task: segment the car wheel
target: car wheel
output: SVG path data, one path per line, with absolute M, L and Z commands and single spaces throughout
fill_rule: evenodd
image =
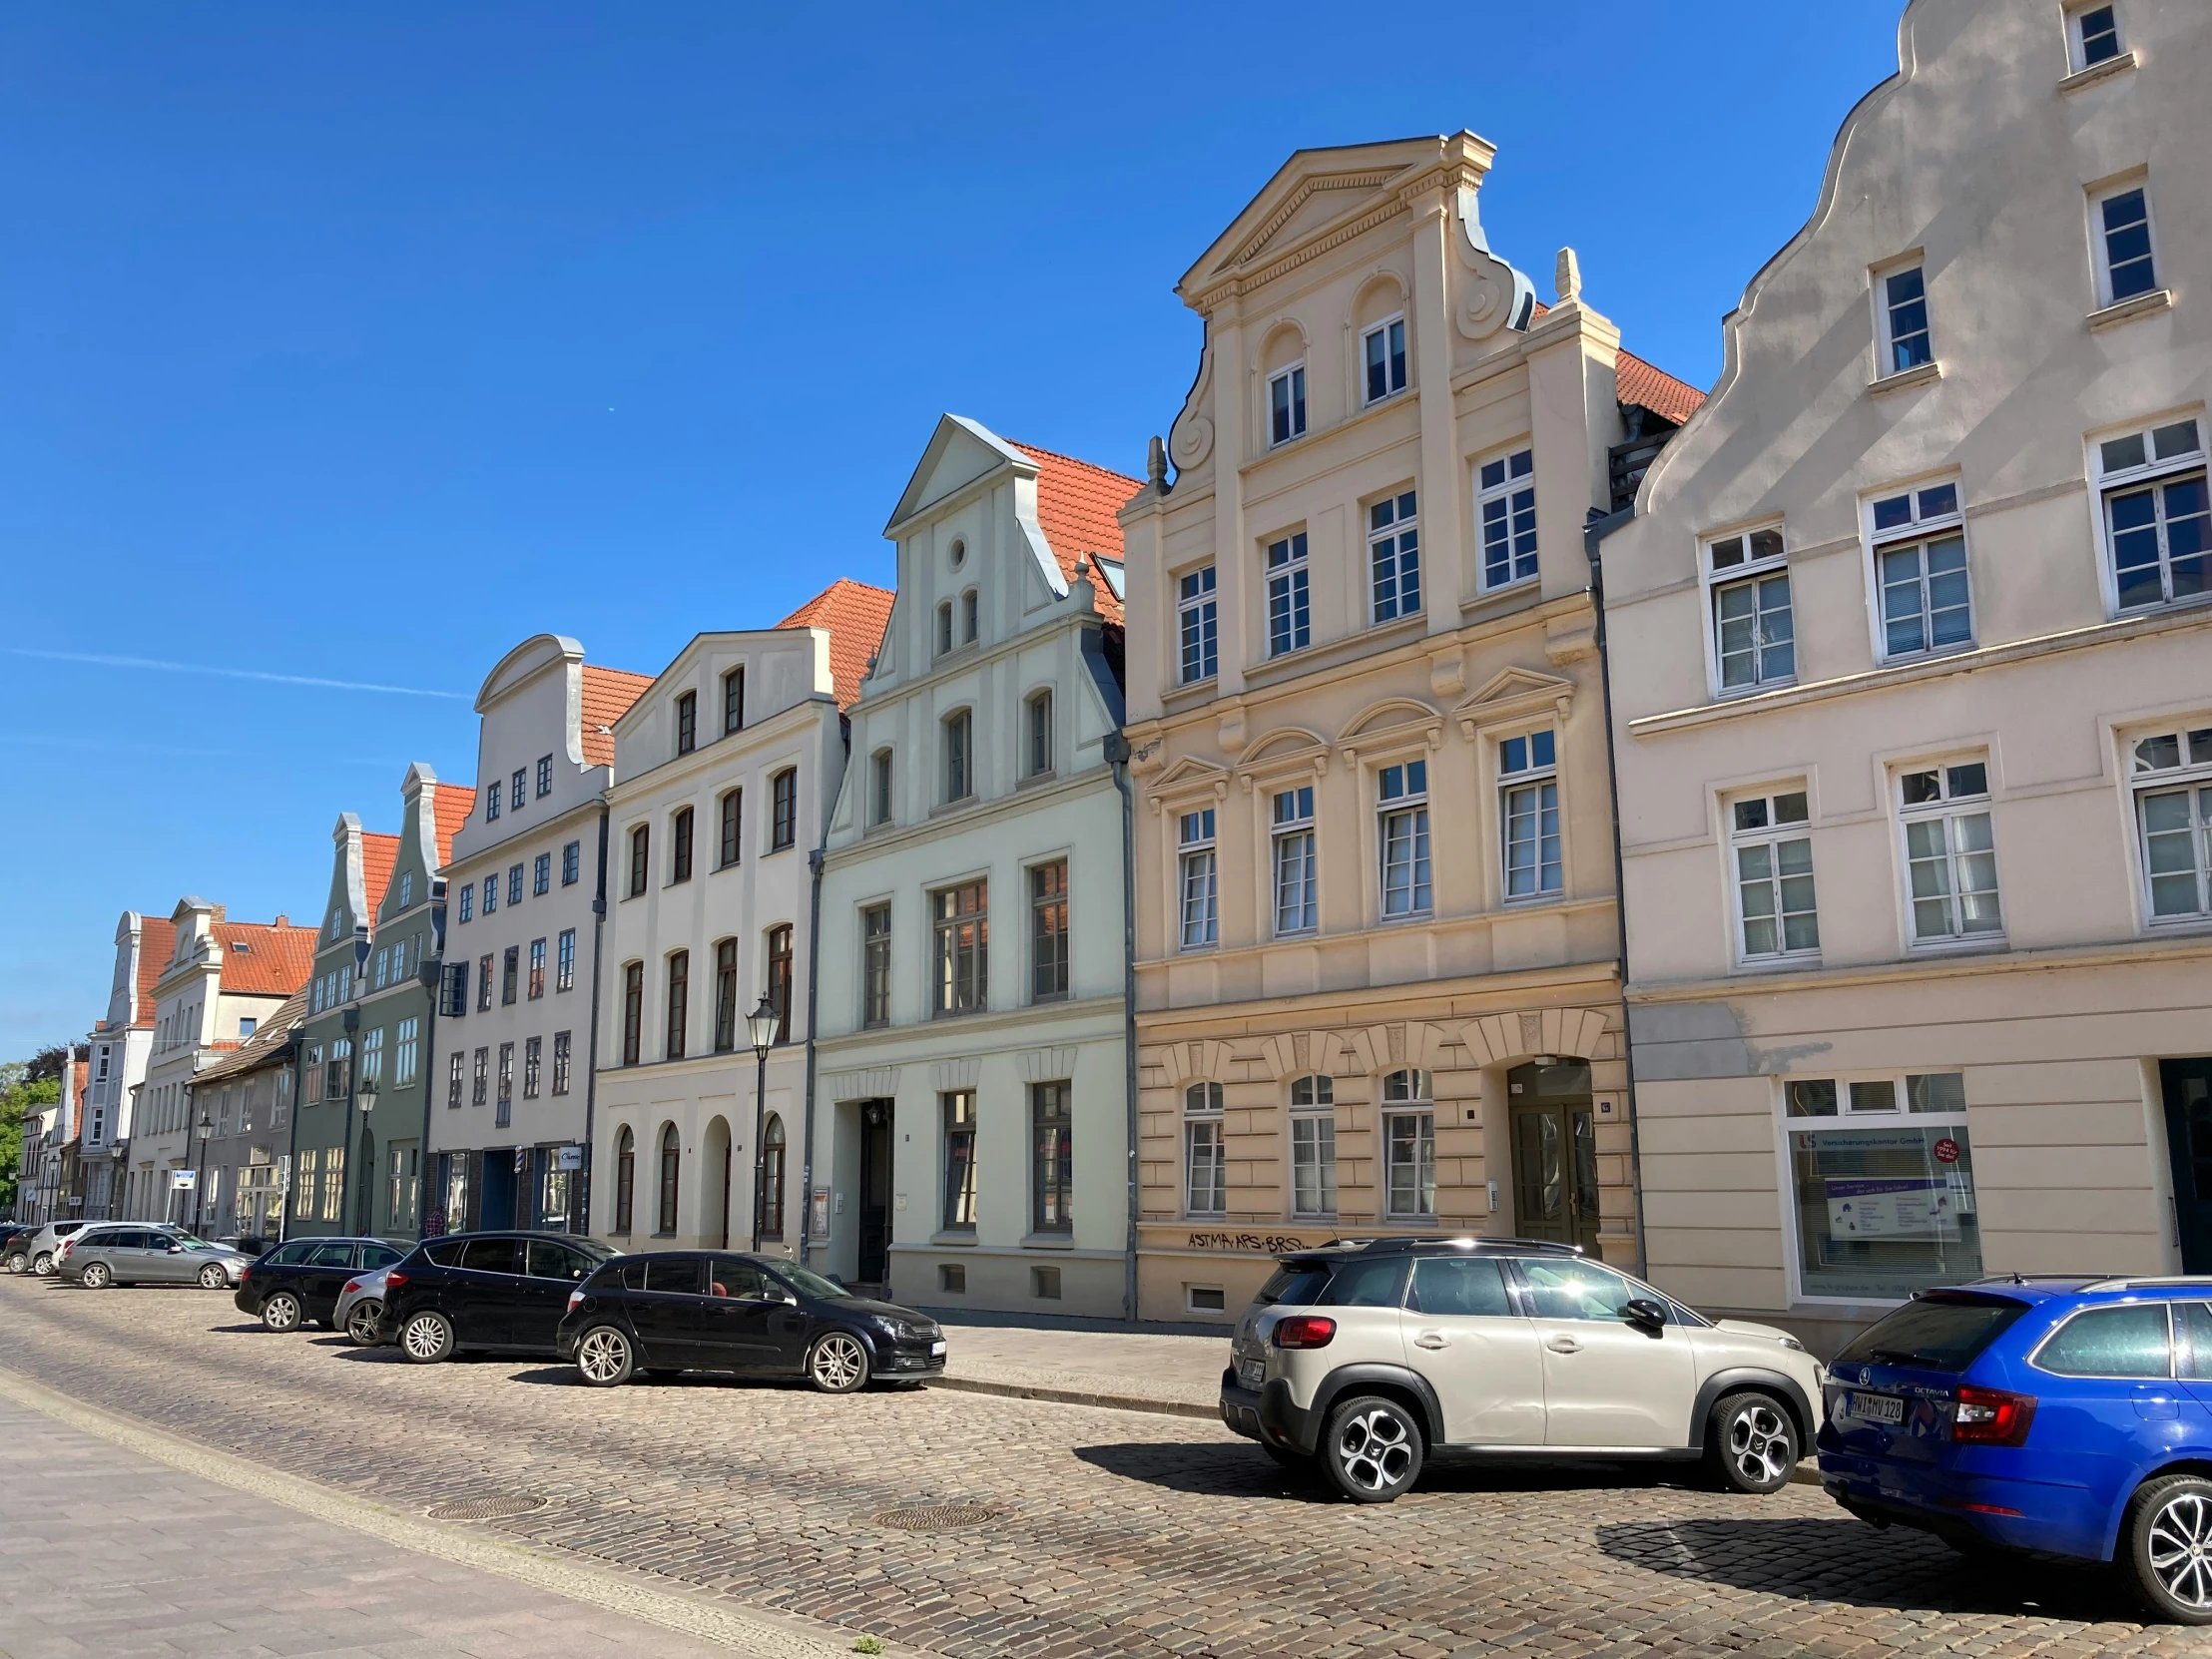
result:
M 48 1252 L 41 1252 L 31 1261 L 31 1272 L 38 1277 L 51 1277 L 55 1270 L 53 1255 Z
M 198 1279 L 200 1287 L 207 1290 L 217 1290 L 228 1288 L 230 1282 L 228 1273 L 221 1265 L 211 1263 L 201 1269 Z
M 6 1257 L 3 1265 L 6 1273 L 10 1275 L 19 1276 L 26 1272 L 28 1266 L 25 1256 L 20 1253 L 11 1253 Z
M 605 1387 L 619 1385 L 629 1381 L 635 1371 L 635 1350 L 628 1336 L 616 1327 L 601 1324 L 586 1331 L 579 1341 L 577 1349 L 577 1367 L 581 1379 L 590 1385 Z
M 1800 1456 L 1795 1425 L 1786 1409 L 1770 1395 L 1747 1391 L 1725 1397 L 1715 1407 L 1711 1421 L 1710 1442 L 1721 1482 L 1727 1490 L 1756 1495 L 1771 1493 L 1787 1484 Z
M 858 1390 L 868 1381 L 870 1366 L 866 1349 L 859 1339 L 845 1332 L 833 1331 L 818 1339 L 807 1358 L 807 1376 L 813 1386 L 824 1393 L 842 1394 Z
M 279 1291 L 269 1296 L 261 1311 L 261 1317 L 266 1329 L 281 1335 L 295 1330 L 301 1322 L 302 1309 L 296 1297 L 291 1292 Z
M 1322 1462 L 1339 1491 L 1357 1503 L 1390 1502 L 1413 1485 L 1423 1462 L 1422 1430 L 1410 1412 L 1394 1399 L 1374 1395 L 1353 1397 L 1338 1405 L 1330 1416 L 1323 1443 Z
M 2141 1602 L 2161 1621 L 2193 1625 L 2212 1623 L 2212 1481 L 2197 1475 L 2181 1475 L 2148 1481 L 2131 1498 L 2121 1531 L 2121 1566 Z
M 97 1261 L 87 1265 L 81 1277 L 82 1283 L 86 1288 L 95 1290 L 107 1288 L 114 1282 L 112 1272 L 107 1264 Z
M 452 1357 L 454 1350 L 454 1331 L 450 1321 L 440 1312 L 427 1310 L 411 1315 L 399 1331 L 399 1344 L 403 1357 L 410 1363 L 425 1365 L 439 1363 Z
M 365 1300 L 356 1304 L 349 1313 L 346 1328 L 346 1336 L 355 1346 L 370 1347 L 376 1345 L 376 1328 L 382 1312 L 380 1301 Z

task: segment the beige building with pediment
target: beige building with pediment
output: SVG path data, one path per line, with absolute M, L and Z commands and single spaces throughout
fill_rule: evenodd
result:
M 1529 279 L 1489 250 L 1476 207 L 1493 148 L 1464 134 L 1296 154 L 1182 279 L 1177 292 L 1207 323 L 1199 372 L 1150 487 L 1121 510 L 1127 563 L 1140 1110 L 1140 1310 L 1143 1318 L 1234 1318 L 1288 1245 L 1379 1233 L 1514 1233 L 1570 1240 L 1624 1262 L 1636 1254 L 1605 722 L 1583 524 L 1614 508 L 1700 394 L 1620 350 L 1617 329 L 1581 298 L 1572 254 L 1559 257 L 1559 302 L 1539 306 Z

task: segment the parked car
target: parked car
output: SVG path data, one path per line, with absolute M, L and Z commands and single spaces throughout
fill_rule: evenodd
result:
M 298 1329 L 303 1323 L 327 1327 L 335 1325 L 336 1306 L 347 1279 L 364 1268 L 377 1269 L 399 1261 L 405 1252 L 379 1238 L 295 1238 L 251 1263 L 239 1280 L 234 1303 L 242 1312 L 260 1318 L 267 1329 L 280 1334 Z
M 803 1377 L 820 1391 L 848 1394 L 875 1379 L 917 1382 L 945 1370 L 947 1346 L 940 1327 L 923 1314 L 894 1304 L 856 1297 L 836 1283 L 782 1259 L 723 1253 L 667 1252 L 621 1257 L 604 1264 L 569 1295 L 557 1338 L 561 1358 L 574 1361 L 585 1382 L 615 1386 L 638 1375 L 663 1377 L 694 1369 L 771 1377 Z
M 376 1334 L 386 1288 L 388 1265 L 364 1271 L 346 1281 L 337 1300 L 331 1321 L 335 1328 L 345 1333 L 355 1346 L 365 1347 L 376 1346 Z
M 26 1245 L 39 1229 L 32 1224 L 19 1222 L 0 1222 L 0 1270 L 17 1274 L 27 1271 L 28 1261 L 16 1253 L 15 1246 L 19 1240 Z
M 127 1284 L 196 1284 L 210 1290 L 231 1288 L 252 1259 L 241 1253 L 199 1238 L 179 1227 L 140 1223 L 99 1223 L 87 1225 L 63 1240 L 55 1252 L 54 1271 L 57 1276 L 95 1290 Z
M 1935 1533 L 1965 1551 L 2012 1550 L 2112 1563 L 2140 1601 L 2160 1620 L 2212 1624 L 2212 1278 L 2055 1277 L 1990 1281 L 1925 1292 L 1866 1331 L 1839 1354 L 1828 1377 L 1828 1422 L 1818 1441 L 1824 1487 L 1850 1512 L 1879 1526 L 1896 1523 Z
M 583 1237 L 532 1232 L 490 1232 L 444 1236 L 428 1240 L 386 1271 L 383 1307 L 373 1333 L 376 1344 L 396 1343 L 404 1359 L 415 1364 L 436 1364 L 468 1350 L 552 1356 L 569 1293 L 615 1253 L 602 1243 Z
M 4 1265 L 7 1272 L 19 1275 L 27 1271 L 39 1277 L 50 1277 L 54 1270 L 54 1261 L 61 1242 L 88 1225 L 81 1220 L 52 1222 L 21 1236 L 10 1244 Z
M 1388 1502 L 1411 1487 L 1429 1458 L 1704 1459 L 1724 1486 L 1744 1493 L 1770 1493 L 1785 1484 L 1820 1423 L 1823 1373 L 1794 1337 L 1776 1329 L 1732 1321 L 1711 1322 L 1656 1290 L 1567 1246 L 1517 1240 L 1393 1238 L 1288 1255 L 1236 1327 L 1219 1404 L 1224 1422 L 1291 1467 L 1319 1465 L 1342 1493 L 1356 1502 Z

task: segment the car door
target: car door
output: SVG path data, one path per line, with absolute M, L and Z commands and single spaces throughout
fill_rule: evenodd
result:
M 1545 1444 L 1562 1447 L 1673 1448 L 1689 1445 L 1696 1390 L 1696 1364 L 1687 1331 L 1671 1321 L 1654 1333 L 1628 1322 L 1621 1313 L 1628 1302 L 1651 1295 L 1618 1273 L 1580 1258 L 1520 1258 L 1515 1266 L 1525 1288 L 1542 1357 L 1545 1405 Z
M 687 1252 L 654 1253 L 625 1268 L 625 1306 L 648 1368 L 678 1370 L 714 1366 L 720 1362 L 703 1357 L 709 1316 L 705 1258 Z
M 458 1345 L 499 1348 L 512 1342 L 513 1314 L 522 1272 L 522 1241 L 509 1236 L 480 1236 L 466 1241 L 448 1293 L 450 1317 L 454 1325 Z
M 334 1240 L 317 1243 L 308 1252 L 300 1268 L 296 1289 L 307 1318 L 327 1322 L 333 1315 L 337 1299 L 354 1263 L 356 1247 L 351 1241 Z
M 773 1315 L 788 1311 L 782 1288 L 773 1284 L 756 1263 L 739 1257 L 719 1256 L 710 1259 L 707 1303 L 700 1329 L 700 1358 L 695 1362 L 704 1368 L 741 1373 L 753 1373 L 778 1369 L 778 1345 L 770 1328 Z
M 154 1232 L 147 1235 L 142 1267 L 143 1277 L 147 1282 L 173 1284 L 189 1282 L 197 1272 L 198 1263 L 191 1258 L 178 1234 Z
M 554 1353 L 558 1326 L 566 1311 L 570 1293 L 589 1275 L 593 1265 L 583 1253 L 558 1240 L 533 1238 L 523 1241 L 525 1273 L 517 1291 L 512 1317 L 512 1344 L 527 1349 Z
M 1432 1384 L 1441 1405 L 1446 1439 L 1453 1444 L 1541 1445 L 1545 1437 L 1544 1365 L 1535 1323 L 1521 1314 L 1513 1301 L 1502 1262 L 1493 1256 L 1422 1257 L 1415 1261 L 1402 1317 L 1407 1363 Z

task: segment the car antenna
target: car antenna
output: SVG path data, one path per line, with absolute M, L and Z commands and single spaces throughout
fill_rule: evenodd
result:
M 2024 1285 L 2024 1278 L 2016 1269 L 2011 1276 L 2011 1282 L 2015 1285 Z

